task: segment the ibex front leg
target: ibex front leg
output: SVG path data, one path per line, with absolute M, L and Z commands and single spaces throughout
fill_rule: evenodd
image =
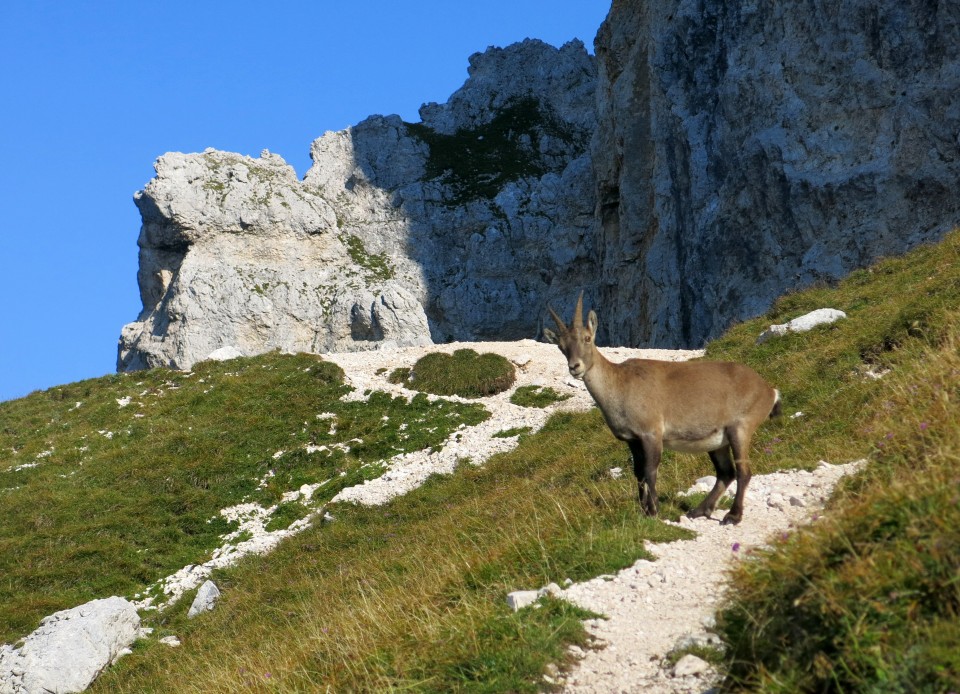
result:
M 647 516 L 656 516 L 658 512 L 658 504 L 656 488 L 657 473 L 662 453 L 662 444 L 651 439 L 627 441 L 632 454 L 634 465 L 634 471 L 638 481 L 639 501 Z

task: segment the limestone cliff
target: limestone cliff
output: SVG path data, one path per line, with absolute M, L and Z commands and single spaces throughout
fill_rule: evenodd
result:
M 606 334 L 614 343 L 683 346 L 699 345 L 738 319 L 757 315 L 787 290 L 838 278 L 854 268 L 937 237 L 960 222 L 960 4 L 898 0 L 857 0 L 841 3 L 777 3 L 716 0 L 616 0 L 596 39 L 598 131 L 592 150 L 597 179 L 601 228 L 597 240 L 601 281 L 596 293 Z
M 312 144 L 313 166 L 302 180 L 275 154 L 255 159 L 219 152 L 165 155 L 157 161 L 157 176 L 135 198 L 144 220 L 140 237 L 142 314 L 121 335 L 119 369 L 168 364 L 185 368 L 225 344 L 250 354 L 270 349 L 325 351 L 467 339 L 514 339 L 539 335 L 547 301 L 565 314 L 581 288 L 599 312 L 603 342 L 639 346 L 697 347 L 738 320 L 762 312 L 783 292 L 843 276 L 849 270 L 939 236 L 960 220 L 960 5 L 912 0 L 852 0 L 841 5 L 737 2 L 722 0 L 616 0 L 595 41 L 595 59 L 576 41 L 557 49 L 533 40 L 473 55 L 465 84 L 444 104 L 423 105 L 420 123 L 406 123 L 396 116 L 374 116 L 345 131 L 326 134 Z
M 446 103 L 423 105 L 420 124 L 405 123 L 397 116 L 374 116 L 347 130 L 325 134 L 311 145 L 313 165 L 301 182 L 280 157 L 265 152 L 259 159 L 209 150 L 201 154 L 166 154 L 156 164 L 157 176 L 134 198 L 142 216 L 139 283 L 144 308 L 138 320 L 122 329 L 117 368 L 127 370 L 166 364 L 184 369 L 226 344 L 250 355 L 274 348 L 297 351 L 341 351 L 462 339 L 512 339 L 534 336 L 545 297 L 569 294 L 592 277 L 574 262 L 590 258 L 595 186 L 588 151 L 595 124 L 594 106 L 595 64 L 580 41 L 558 49 L 530 39 L 504 49 L 492 48 L 470 58 L 469 79 Z

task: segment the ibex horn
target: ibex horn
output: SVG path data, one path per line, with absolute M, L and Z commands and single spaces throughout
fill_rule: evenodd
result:
M 575 309 L 573 324 L 574 327 L 583 328 L 583 291 L 581 291 Z
M 550 314 L 560 330 L 564 332 L 567 332 L 567 327 L 563 321 L 552 308 L 548 305 L 547 307 Z

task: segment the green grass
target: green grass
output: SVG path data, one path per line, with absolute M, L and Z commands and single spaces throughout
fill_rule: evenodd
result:
M 439 395 L 456 395 L 468 398 L 478 398 L 497 394 L 510 388 L 515 381 L 516 373 L 512 363 L 500 355 L 492 353 L 480 354 L 471 349 L 457 349 L 452 355 L 440 352 L 428 354 L 418 360 L 411 368 L 401 367 L 393 371 L 388 380 L 424 392 Z
M 352 234 L 348 234 L 343 237 L 343 241 L 354 264 L 362 268 L 369 279 L 384 280 L 392 279 L 395 274 L 394 268 L 390 263 L 386 253 L 371 254 L 367 251 L 362 239 Z M 338 221 L 338 228 L 342 224 Z
M 528 426 L 524 426 L 520 427 L 516 427 L 502 430 L 493 434 L 493 437 L 498 438 L 509 438 L 531 432 L 532 428 Z
M 440 179 L 454 189 L 452 204 L 464 204 L 477 199 L 493 199 L 506 183 L 526 177 L 540 177 L 550 169 L 540 153 L 540 142 L 545 137 L 551 137 L 573 146 L 586 147 L 588 136 L 573 130 L 546 110 L 536 98 L 521 98 L 501 110 L 491 122 L 474 128 L 461 130 L 451 135 L 439 133 L 420 123 L 406 123 L 408 130 L 427 144 L 430 150 L 425 175 L 426 179 Z
M 561 394 L 550 387 L 530 386 L 522 386 L 517 388 L 511 396 L 510 400 L 513 404 L 526 407 L 544 408 L 552 404 L 566 400 L 573 396 L 569 394 Z
M 784 298 L 769 317 L 740 326 L 708 349 L 709 356 L 741 358 L 766 373 L 783 391 L 787 414 L 802 409 L 802 419 L 785 418 L 759 435 L 760 445 L 772 451 L 762 466 L 796 456 L 840 462 L 868 455 L 870 466 L 840 488 L 822 521 L 735 568 L 726 604 L 718 623 L 727 644 L 728 687 L 777 692 L 812 691 L 943 692 L 960 688 L 960 369 L 960 234 L 954 232 L 942 243 L 856 273 L 835 288 L 821 288 Z M 834 325 L 754 346 L 750 340 L 768 322 L 780 322 L 822 305 L 843 309 L 850 317 Z M 880 381 L 864 376 L 867 368 L 891 370 Z
M 639 515 L 633 476 L 611 479 L 610 467 L 629 467 L 627 449 L 612 437 L 596 409 L 587 413 L 555 413 L 539 433 L 520 435 L 517 448 L 478 467 L 466 464 L 381 507 L 333 506 L 334 522 L 311 526 L 272 553 L 213 574 L 224 595 L 216 610 L 190 621 L 184 616 L 192 595 L 167 611 L 147 618 L 160 636 L 175 632 L 185 644 L 175 651 L 148 639 L 99 679 L 93 691 L 150 692 L 185 691 L 538 691 L 548 662 L 567 667 L 566 645 L 589 645 L 579 611 L 558 601 L 512 614 L 504 603 L 506 592 L 614 572 L 646 555 L 643 542 L 675 540 L 685 531 Z M 870 457 L 867 470 L 844 483 L 824 519 L 737 564 L 718 621 L 728 687 L 770 691 L 950 691 L 960 686 L 960 565 L 960 429 L 957 403 L 960 398 L 960 233 L 941 244 L 855 274 L 835 287 L 822 287 L 783 298 L 769 316 L 742 324 L 708 347 L 708 356 L 751 363 L 783 392 L 785 415 L 759 429 L 752 457 L 755 472 Z M 18 450 L 2 469 L 33 461 L 39 467 L 1 473 L 0 513 L 6 528 L 0 540 L 0 607 L 8 635 L 20 636 L 52 609 L 41 601 L 53 594 L 61 607 L 140 585 L 164 571 L 147 563 L 165 552 L 170 566 L 198 555 L 226 529 L 207 530 L 206 523 L 225 500 L 252 495 L 275 504 L 283 491 L 345 472 L 353 484 L 376 472 L 381 458 L 406 446 L 429 447 L 443 440 L 437 419 L 451 430 L 484 413 L 447 402 L 434 414 L 425 395 L 411 402 L 376 393 L 369 403 L 342 402 L 340 374 L 315 358 L 271 356 L 197 370 L 190 378 L 164 372 L 119 376 L 63 387 L 0 406 L 0 451 Z M 710 469 L 704 456 L 668 455 L 660 470 L 661 518 L 676 518 L 692 502 L 678 493 Z M 755 345 L 761 329 L 825 305 L 847 311 L 846 321 Z M 867 368 L 892 370 L 880 381 L 865 376 Z M 99 524 L 76 525 L 99 509 Z M 327 447 L 329 455 L 305 453 L 307 446 Z M 120 409 L 114 399 L 132 395 L 132 405 Z M 348 453 L 335 446 L 361 438 Z M 101 552 L 90 562 L 78 547 Z M 300 510 L 290 506 L 281 512 L 293 520 Z M 57 515 L 75 507 L 67 525 Z M 146 418 L 132 419 L 140 400 Z M 255 488 L 269 469 L 266 489 Z M 99 575 L 113 561 L 119 569 Z
M 220 509 L 248 500 L 266 506 L 276 504 L 284 492 L 325 481 L 311 503 L 316 508 L 343 488 L 380 475 L 382 460 L 398 453 L 437 446 L 461 425 L 477 423 L 489 415 L 482 407 L 416 397 L 411 402 L 374 392 L 366 402 L 341 402 L 347 390 L 339 367 L 310 356 L 271 356 L 200 364 L 189 374 L 158 370 L 93 379 L 33 394 L 20 400 L 0 403 L 0 640 L 11 641 L 33 630 L 42 616 L 99 597 L 133 594 L 185 565 L 206 560 L 223 535 L 237 528 L 218 515 Z M 271 527 L 283 527 L 310 510 L 300 504 L 283 508 Z M 306 445 L 327 449 L 307 453 Z
M 153 642 L 124 659 L 95 685 L 94 691 L 233 691 L 248 685 L 267 691 L 385 691 L 396 689 L 430 692 L 463 691 L 537 691 L 547 663 L 566 661 L 566 644 L 588 645 L 579 610 L 560 602 L 513 614 L 505 604 L 506 592 L 614 572 L 647 555 L 643 543 L 690 536 L 686 531 L 637 515 L 634 480 L 612 480 L 608 468 L 623 464 L 624 452 L 607 431 L 598 412 L 554 415 L 538 435 L 524 437 L 515 451 L 492 458 L 483 468 L 463 464 L 453 476 L 433 477 L 423 486 L 379 508 L 342 505 L 332 509 L 336 522 L 312 528 L 285 542 L 274 552 L 213 576 L 225 594 L 216 611 L 190 621 L 183 617 L 189 600 L 153 622 L 159 633 L 177 633 L 185 645 L 175 653 Z M 684 484 L 697 472 L 687 467 Z

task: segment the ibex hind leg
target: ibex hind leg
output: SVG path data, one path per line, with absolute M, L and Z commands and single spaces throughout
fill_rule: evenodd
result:
M 645 443 L 640 440 L 628 440 L 628 444 L 632 454 L 634 465 L 634 470 L 638 483 L 639 500 L 641 507 L 648 516 L 656 516 L 658 512 L 658 502 L 656 488 L 656 480 L 662 449 L 650 442 Z
M 726 489 L 735 478 L 735 467 L 731 457 L 731 451 L 729 446 L 724 446 L 723 448 L 710 452 L 709 455 L 716 472 L 716 482 L 713 488 L 701 504 L 687 513 L 688 518 L 711 517 L 719 499 Z
M 744 503 L 747 487 L 752 476 L 748 458 L 750 436 L 735 428 L 731 428 L 727 431 L 736 471 L 737 487 L 732 507 L 723 519 L 722 524 L 738 524 L 742 519 Z

